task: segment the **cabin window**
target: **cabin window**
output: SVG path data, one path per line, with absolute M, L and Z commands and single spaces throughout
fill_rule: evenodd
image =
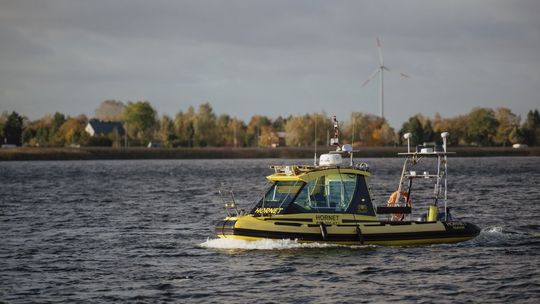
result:
M 305 183 L 301 181 L 278 181 L 271 186 L 264 196 L 259 202 L 253 211 L 253 213 L 266 214 L 270 213 L 275 214 L 281 213 L 281 211 L 286 209 Z
M 302 189 L 294 201 L 288 209 L 286 213 L 295 213 L 299 212 L 310 213 L 344 213 L 349 207 L 355 194 L 357 185 L 357 175 L 353 174 L 331 174 L 333 175 L 322 176 L 307 183 Z

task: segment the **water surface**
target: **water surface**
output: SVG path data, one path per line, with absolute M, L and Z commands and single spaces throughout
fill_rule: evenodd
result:
M 264 176 L 270 174 L 269 165 L 295 162 L 282 160 L 177 160 L 0 162 L 0 302 L 17 303 L 93 302 L 262 303 L 365 303 L 395 301 L 415 303 L 498 302 L 538 303 L 540 296 L 540 157 L 508 158 L 454 158 L 450 160 L 449 185 L 454 217 L 477 224 L 484 231 L 474 240 L 454 245 L 402 247 L 302 245 L 292 241 L 266 241 L 254 243 L 214 240 L 213 223 L 225 215 L 217 189 L 233 189 L 240 205 L 246 208 L 265 187 Z M 400 159 L 367 159 L 373 174 L 371 181 L 376 203 L 382 205 L 397 186 L 402 163 Z M 427 201 L 417 198 L 414 206 L 427 206 Z M 429 189 L 428 185 L 418 185 L 418 189 Z

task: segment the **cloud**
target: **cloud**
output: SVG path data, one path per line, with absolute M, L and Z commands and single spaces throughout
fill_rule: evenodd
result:
M 210 101 L 218 113 L 226 113 L 248 120 L 251 115 L 260 113 L 272 116 L 295 114 L 324 110 L 347 118 L 351 110 L 378 114 L 378 81 L 362 88 L 361 84 L 378 65 L 375 36 L 381 35 L 386 65 L 413 76 L 403 81 L 397 74 L 385 74 L 386 114 L 392 125 L 398 127 L 411 115 L 419 112 L 429 116 L 439 111 L 444 117 L 465 113 L 475 106 L 507 106 L 520 115 L 538 106 L 535 90 L 540 84 L 538 54 L 540 50 L 540 5 L 535 1 L 337 1 L 54 1 L 3 1 L 0 5 L 0 79 L 0 110 L 15 110 L 34 118 L 56 111 L 74 115 L 83 112 L 90 115 L 103 99 L 148 100 L 159 110 L 170 115 L 205 101 Z

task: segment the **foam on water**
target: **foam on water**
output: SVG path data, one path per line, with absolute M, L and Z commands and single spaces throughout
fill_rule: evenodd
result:
M 284 250 L 288 249 L 311 248 L 326 248 L 343 247 L 342 245 L 318 243 L 301 243 L 296 240 L 282 239 L 281 240 L 267 239 L 252 241 L 233 239 L 221 239 L 209 239 L 205 242 L 201 243 L 200 246 L 205 248 L 220 249 L 232 249 L 255 250 Z
M 320 243 L 313 242 L 311 243 L 302 243 L 297 240 L 283 239 L 266 239 L 251 241 L 235 239 L 218 238 L 216 239 L 210 239 L 198 245 L 203 248 L 233 250 L 280 250 L 295 249 L 318 248 L 328 248 L 345 247 L 349 248 L 370 247 L 370 245 L 357 246 Z M 488 245 L 505 244 L 512 239 L 512 234 L 504 232 L 502 227 L 496 226 L 483 229 L 478 236 L 470 241 L 477 245 Z
M 502 227 L 498 226 L 490 227 L 482 229 L 480 233 L 473 241 L 476 245 L 489 245 L 504 244 L 508 242 L 511 238 L 512 234 L 504 232 Z
M 500 227 L 495 226 L 497 227 L 492 227 L 484 229 L 481 232 L 481 234 L 491 235 L 498 236 L 504 236 L 503 229 L 504 228 Z

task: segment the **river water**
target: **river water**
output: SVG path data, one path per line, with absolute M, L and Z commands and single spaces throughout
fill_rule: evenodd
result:
M 265 188 L 265 176 L 271 173 L 270 164 L 295 163 L 287 160 L 186 160 L 89 161 L 0 162 L 0 303 L 115 303 L 153 303 L 164 302 L 187 303 L 365 303 L 397 301 L 407 303 L 459 303 L 470 302 L 493 303 L 539 303 L 540 296 L 540 157 L 506 158 L 451 158 L 449 165 L 449 197 L 454 217 L 477 224 L 483 230 L 476 239 L 459 244 L 404 247 L 302 245 L 292 241 L 263 241 L 253 243 L 214 239 L 213 223 L 225 215 L 217 190 L 233 189 L 240 206 L 247 207 Z M 382 204 L 397 185 L 402 163 L 401 159 L 367 159 L 373 174 L 371 181 L 375 203 Z

